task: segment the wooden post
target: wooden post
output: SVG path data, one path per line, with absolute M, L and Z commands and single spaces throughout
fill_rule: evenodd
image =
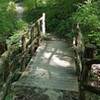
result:
M 25 36 L 23 34 L 21 38 L 22 46 L 22 51 L 25 51 L 26 49 L 26 43 Z
M 46 28 L 45 23 L 45 13 L 43 13 L 42 18 L 43 16 L 42 21 L 42 30 L 43 36 L 45 36 L 46 30 L 45 26 Z

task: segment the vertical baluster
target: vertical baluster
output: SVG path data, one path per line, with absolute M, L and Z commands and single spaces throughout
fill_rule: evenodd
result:
M 42 31 L 44 37 L 46 32 L 46 31 L 45 18 L 45 13 L 43 13 L 42 20 Z

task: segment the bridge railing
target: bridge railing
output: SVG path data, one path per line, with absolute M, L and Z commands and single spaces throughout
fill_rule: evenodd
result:
M 0 69 L 3 69 L 1 70 L 0 71 L 0 75 L 2 75 L 3 80 L 6 82 L 4 86 L 3 85 L 3 90 L 0 94 L 1 99 L 0 100 L 5 100 L 5 98 L 7 94 L 8 89 L 13 81 L 16 81 L 21 74 L 25 69 L 32 56 L 35 54 L 37 49 L 40 44 L 43 37 L 44 36 L 45 36 L 46 29 L 45 28 L 45 13 L 43 13 L 41 18 L 40 18 L 29 27 L 27 32 L 24 32 L 21 36 L 20 41 L 19 41 L 21 44 L 20 49 L 19 47 L 16 51 L 16 49 L 14 49 L 14 45 L 13 45 L 1 56 L 0 61 Z M 12 57 L 12 59 L 9 58 Z
M 4 80 L 6 80 L 8 75 L 9 75 L 11 71 L 12 72 L 17 68 L 19 68 L 21 72 L 22 71 L 25 69 L 25 68 L 27 64 L 31 57 L 35 54 L 36 50 L 40 44 L 41 40 L 42 40 L 43 36 L 45 36 L 46 29 L 45 28 L 45 13 L 43 13 L 41 18 L 40 18 L 35 22 L 31 25 L 30 26 L 27 31 L 28 32 L 24 32 L 21 36 L 20 41 L 19 41 L 21 45 L 19 49 L 18 47 L 18 50 L 16 50 L 16 47 L 15 49 L 13 44 L 9 49 L 8 47 L 8 50 L 1 56 L 0 61 L 0 69 L 1 69 L 3 70 L 0 70 L 0 74 L 3 76 Z M 10 57 L 12 56 L 14 55 L 13 59 L 9 60 Z M 15 52 L 17 51 L 17 53 Z M 16 65 L 17 64 L 19 65 Z
M 27 32 L 25 32 L 22 36 L 21 41 L 23 49 L 25 49 L 28 45 L 32 43 L 33 40 L 36 40 L 37 37 L 41 38 L 41 37 L 45 36 L 46 30 L 45 26 L 46 28 L 45 23 L 45 13 L 43 13 L 41 18 L 39 18 L 36 22 L 31 25 L 30 26 Z
M 99 59 L 95 59 L 94 54 L 95 49 L 96 51 L 95 46 L 90 46 L 90 47 L 85 44 L 84 45 L 84 40 L 81 32 L 79 24 L 77 24 L 76 31 L 77 29 L 76 34 L 76 35 L 73 39 L 73 43 L 75 55 L 76 68 L 76 72 L 79 78 L 80 92 L 80 99 L 83 100 L 87 100 L 86 96 L 85 98 L 85 93 L 86 91 L 91 92 L 98 95 L 99 97 L 100 93 L 100 88 L 95 86 L 93 86 L 87 83 L 90 81 L 88 81 L 90 72 L 93 64 L 100 64 L 100 60 Z
M 84 49 L 84 45 L 83 36 L 80 29 L 79 24 L 79 22 L 76 27 L 75 32 L 76 35 L 73 39 L 73 45 L 75 57 L 76 69 L 76 73 L 79 77 L 82 70 L 82 60 Z

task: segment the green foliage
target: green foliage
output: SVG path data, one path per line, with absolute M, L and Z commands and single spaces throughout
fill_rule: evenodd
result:
M 9 11 L 10 9 L 10 8 L 8 4 L 9 2 L 4 0 L 4 1 L 1 0 L 0 3 L 0 39 L 1 43 L 2 41 L 6 41 L 4 40 L 10 36 L 12 31 L 14 31 L 15 21 L 15 15 L 13 14 Z M 9 8 L 7 11 L 7 6 Z
M 56 1 L 57 0 L 51 0 L 53 1 L 49 0 L 23 0 L 24 5 L 28 11 L 29 10 L 30 10 L 34 8 L 42 7 L 46 7 L 46 6 L 54 4 Z
M 16 16 L 16 12 L 15 8 L 16 10 L 15 6 L 16 6 L 14 2 L 11 2 L 11 0 L 0 0 L 0 41 L 1 43 L 5 43 L 7 38 L 7 42 L 8 46 L 16 43 L 17 47 L 18 46 L 17 41 L 18 43 L 19 38 L 18 40 L 19 36 L 19 31 L 17 36 L 16 32 L 17 30 L 21 30 L 20 31 L 24 30 L 24 32 L 27 28 L 28 24 L 22 20 L 20 19 L 21 20 L 17 20 Z M 16 34 L 13 36 L 11 35 Z
M 52 31 L 57 35 L 61 37 L 67 37 L 65 36 L 71 37 L 74 35 L 72 34 L 71 33 L 72 24 L 70 19 L 71 18 L 69 18 L 74 11 L 76 10 L 76 6 L 74 5 L 79 1 L 75 0 L 77 1 L 73 0 L 68 1 L 64 0 L 55 0 L 56 3 L 54 4 L 52 4 L 52 8 L 50 5 L 50 8 L 48 8 L 47 13 L 47 27 L 48 31 L 51 31 L 52 33 Z
M 96 8 L 96 4 L 95 3 L 87 2 L 85 2 L 87 3 L 80 6 L 79 5 L 79 9 L 78 9 L 76 13 L 75 11 L 75 14 L 73 16 L 73 20 L 80 23 L 83 27 L 84 26 L 83 28 L 87 26 L 88 28 L 86 31 L 90 30 L 89 31 L 92 29 L 96 29 L 100 28 L 100 20 L 99 22 L 100 19 L 98 17 L 98 12 L 100 12 L 99 9 Z
M 27 31 L 28 25 L 28 24 L 21 19 L 19 20 L 17 20 L 16 23 L 16 27 L 18 31 L 16 31 L 12 33 L 13 35 L 9 37 L 6 41 L 6 42 L 9 48 L 10 47 L 13 45 L 17 48 L 19 48 L 21 46 L 20 42 L 21 36 L 23 33 L 23 32 Z
M 61 37 L 67 37 L 65 36 L 71 37 L 73 35 L 68 33 L 70 33 L 70 26 L 71 28 L 70 20 L 68 19 L 65 20 L 62 20 L 59 24 L 56 29 L 57 34 Z
M 99 4 L 100 6 L 100 1 L 99 0 L 95 1 L 88 0 L 88 1 L 84 3 L 86 4 L 82 4 L 80 5 L 78 10 L 73 14 L 72 18 L 74 23 L 80 23 L 82 32 L 85 37 L 85 39 L 89 39 L 87 40 L 92 43 L 93 41 L 97 44 L 100 44 L 100 39 L 99 41 L 100 37 L 100 12 L 99 8 L 100 10 Z
M 13 100 L 13 96 L 12 95 L 8 95 L 5 100 Z
M 26 10 L 30 10 L 37 7 L 37 0 L 23 0 L 24 5 L 26 9 Z
M 19 48 L 21 44 L 20 45 L 21 34 L 19 33 L 13 33 L 15 34 L 10 37 L 8 37 L 10 38 L 6 40 L 6 41 L 8 48 L 12 46 L 13 45 L 17 48 Z
M 91 32 L 93 33 L 89 33 L 88 36 L 89 39 L 91 43 L 95 43 L 95 42 L 100 45 L 100 32 Z
M 27 6 L 28 6 L 29 10 L 28 9 L 25 13 L 26 17 L 25 15 L 25 20 L 29 21 L 28 22 L 34 21 L 34 20 L 39 18 L 39 16 L 40 18 L 43 12 L 47 13 L 46 14 L 46 19 L 47 31 L 49 32 L 53 32 L 58 35 L 65 36 L 67 36 L 65 35 L 69 32 L 69 28 L 70 30 L 71 28 L 68 21 L 69 20 L 68 17 L 72 15 L 70 14 L 76 10 L 76 6 L 74 5 L 79 1 L 77 0 L 73 0 L 67 1 L 69 0 L 65 1 L 67 0 L 51 0 L 53 1 L 49 0 L 35 0 L 37 1 L 36 4 L 37 2 L 37 7 L 35 7 L 34 8 L 34 3 L 33 6 L 30 6 L 32 5 L 32 0 L 26 1 L 28 0 L 24 0 L 24 3 L 26 4 L 30 4 L 30 5 L 25 5 Z M 28 2 L 30 3 L 27 3 Z M 35 3 L 34 1 L 33 4 L 34 2 Z
M 9 2 L 8 4 L 7 11 L 11 14 L 15 13 L 13 14 L 15 14 L 16 8 L 16 4 L 13 2 Z
M 16 21 L 16 26 L 17 30 L 27 30 L 28 26 L 28 24 L 24 21 L 21 19 L 20 19 Z
M 41 14 L 47 10 L 45 8 L 41 8 L 41 11 L 40 8 L 36 8 L 38 9 L 35 9 L 27 11 L 24 12 L 24 18 L 23 18 L 25 21 L 29 23 L 34 22 L 39 18 L 43 15 Z

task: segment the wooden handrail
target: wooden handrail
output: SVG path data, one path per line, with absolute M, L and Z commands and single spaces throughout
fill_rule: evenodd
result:
M 33 54 L 36 50 L 39 45 L 42 38 L 45 34 L 45 27 L 44 29 L 45 25 L 45 21 L 44 23 L 45 19 L 45 13 L 43 13 L 41 18 L 40 18 L 35 22 L 28 28 L 27 32 L 24 32 L 21 37 L 20 39 L 21 45 L 20 49 L 21 47 L 21 52 L 19 53 L 20 55 L 24 53 L 22 52 L 26 53 L 24 52 L 30 53 L 26 51 L 30 51 L 31 54 Z M 7 50 L 6 52 L 10 52 L 10 54 L 7 53 L 6 55 L 4 54 L 6 53 L 2 54 L 3 56 L 1 56 L 0 65 L 1 69 L 3 69 L 1 72 L 0 70 L 1 74 L 2 74 L 2 73 L 4 69 L 4 67 L 7 67 L 8 69 L 8 65 L 6 66 L 2 66 L 5 65 L 5 60 L 7 59 L 8 61 L 9 55 L 12 55 L 14 51 L 13 46 L 12 44 L 12 47 Z M 6 72 L 4 76 L 6 77 L 9 75 L 6 75 Z M 21 57 L 18 58 L 23 59 Z M 4 56 L 4 55 L 5 55 L 5 59 Z
M 79 24 L 80 23 L 77 23 L 76 28 L 75 34 L 77 35 L 73 38 L 73 46 L 75 55 L 76 69 L 76 73 L 80 78 L 80 74 L 82 70 L 82 57 L 84 50 L 84 45 L 83 38 Z
M 36 22 L 31 25 L 30 26 L 28 30 L 29 31 L 22 35 L 22 37 L 24 39 L 20 40 L 22 41 L 22 45 L 24 46 L 21 47 L 24 47 L 25 50 L 25 46 L 26 48 L 31 42 L 32 44 L 32 42 L 34 39 L 35 38 L 38 36 L 42 37 L 45 36 L 46 29 L 45 26 L 45 13 L 43 13 L 41 18 L 39 18 Z M 25 34 L 28 33 L 28 37 L 27 35 L 28 39 L 27 39 L 25 39 Z M 26 42 L 26 40 L 27 40 L 29 41 Z M 25 40 L 23 41 L 21 40 Z M 26 46 L 25 45 L 26 44 Z
M 78 73 L 77 74 L 79 78 L 79 84 L 80 94 L 80 98 L 81 100 L 85 100 L 85 92 L 83 91 L 88 91 L 93 93 L 97 93 L 95 94 L 100 95 L 100 88 L 90 86 L 87 82 L 88 78 L 88 74 L 91 68 L 91 64 L 94 63 L 95 64 L 99 63 L 100 65 L 100 60 L 92 59 L 91 59 L 87 61 L 87 57 L 86 59 L 84 53 L 85 55 L 85 47 L 84 40 L 82 36 L 81 30 L 78 22 L 76 29 L 76 35 L 73 39 L 73 44 L 75 55 L 76 69 Z
M 28 32 L 27 34 L 27 32 L 22 35 L 22 40 L 21 38 L 22 44 L 22 53 L 25 52 L 30 53 L 26 51 L 28 50 L 29 52 L 30 50 L 31 56 L 35 53 L 35 52 L 40 43 L 40 42 L 42 38 L 43 35 L 44 37 L 45 31 L 42 31 L 45 29 L 43 29 L 45 26 L 44 22 L 45 24 L 44 20 L 45 22 L 45 13 L 43 13 L 41 18 L 40 18 L 34 23 L 29 27 Z
M 6 80 L 4 80 L 9 82 L 5 84 L 7 85 L 6 86 L 5 89 L 1 92 L 5 95 L 2 95 L 1 100 L 5 100 L 5 98 L 7 94 L 8 89 L 8 85 L 12 85 L 8 83 L 11 83 L 13 79 L 12 79 L 14 75 L 20 71 L 24 71 L 26 66 L 27 66 L 29 59 L 31 59 L 31 58 L 34 54 L 36 51 L 36 50 L 40 44 L 40 42 L 42 38 L 45 34 L 45 13 L 43 13 L 41 18 L 39 18 L 36 22 L 31 25 L 31 27 L 29 27 L 28 31 L 22 34 L 20 41 L 21 41 L 21 52 L 18 53 L 20 54 L 15 55 L 17 56 L 13 58 L 18 62 L 19 65 L 17 66 L 18 70 L 18 72 L 16 68 L 15 70 L 16 65 L 14 64 L 17 63 L 12 60 L 11 63 L 8 59 L 9 59 L 9 56 L 13 55 L 13 52 L 11 51 L 12 47 L 11 49 L 9 48 L 6 54 L 6 58 L 4 55 L 1 59 L 0 57 L 1 61 L 0 62 L 0 67 L 2 67 L 3 71 L 2 69 L 2 71 L 7 72 L 3 70 L 5 70 L 6 70 L 6 66 L 8 68 L 9 68 L 10 72 L 9 70 L 9 74 L 8 73 L 4 73 L 4 77 L 6 77 Z M 6 60 L 8 60 L 7 66 L 3 64 L 3 62 L 4 64 Z M 31 56 L 27 58 L 28 55 L 29 55 Z M 10 73 L 13 73 L 12 76 Z M 4 57 L 4 61 L 3 59 Z M 8 79 L 7 77 L 8 75 Z M 10 79 L 9 77 L 10 75 Z M 7 70 L 8 71 L 8 69 Z

